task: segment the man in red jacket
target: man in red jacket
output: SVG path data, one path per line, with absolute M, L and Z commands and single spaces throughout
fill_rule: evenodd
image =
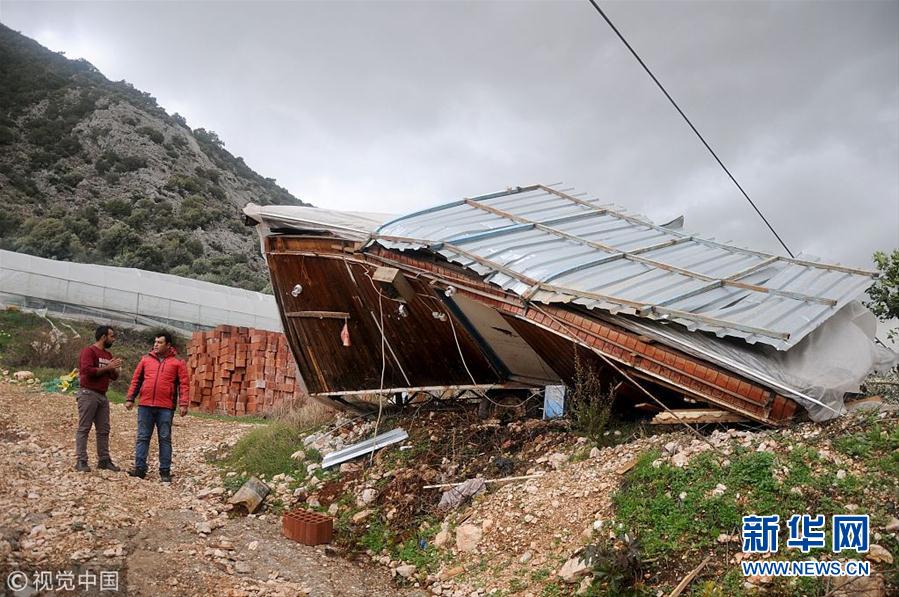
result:
M 189 381 L 185 363 L 176 357 L 177 353 L 173 345 L 172 336 L 167 332 L 161 332 L 155 336 L 153 350 L 141 358 L 134 373 L 125 404 L 128 410 L 132 409 L 138 395 L 138 425 L 135 452 L 135 466 L 127 473 L 133 477 L 145 478 L 150 439 L 155 426 L 159 447 L 159 474 L 162 482 L 172 482 L 170 469 L 172 454 L 171 431 L 174 412 L 177 405 L 181 417 L 187 414 L 189 401 Z
M 95 331 L 96 342 L 84 348 L 79 355 L 79 389 L 76 395 L 78 411 L 78 428 L 76 434 L 76 470 L 80 472 L 89 472 L 87 449 L 87 442 L 91 427 L 95 428 L 98 462 L 98 468 L 116 472 L 120 470 L 111 460 L 109 450 L 110 418 L 110 408 L 106 394 L 110 381 L 118 379 L 118 369 L 122 363 L 121 358 L 114 358 L 108 350 L 115 342 L 115 330 L 108 326 L 98 326 Z

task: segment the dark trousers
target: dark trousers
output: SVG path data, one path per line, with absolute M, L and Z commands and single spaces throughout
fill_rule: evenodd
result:
M 78 461 L 88 462 L 87 442 L 92 425 L 95 429 L 97 454 L 98 461 L 110 460 L 109 447 L 110 421 L 110 411 L 109 402 L 105 395 L 85 388 L 78 390 L 76 396 L 78 412 L 78 426 L 76 434 L 76 456 Z
M 169 470 L 171 465 L 172 453 L 171 433 L 174 410 L 166 408 L 156 407 L 139 406 L 137 421 L 138 425 L 135 452 L 135 469 L 146 470 L 150 440 L 155 426 L 159 447 L 159 470 Z

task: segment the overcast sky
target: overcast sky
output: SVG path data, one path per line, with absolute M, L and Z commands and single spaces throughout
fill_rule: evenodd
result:
M 264 176 L 274 177 L 294 195 L 321 207 L 398 213 L 516 185 L 560 182 L 663 222 L 684 213 L 687 229 L 755 248 L 783 253 L 761 221 L 589 2 L 170 2 L 45 2 L 0 0 L 0 21 L 68 57 L 85 57 L 112 80 L 125 79 L 156 97 L 164 109 L 184 115 L 191 126 L 216 130 L 228 149 Z M 869 266 L 873 250 L 899 248 L 899 0 L 864 2 L 603 2 L 604 9 L 702 132 L 795 253 L 802 252 L 853 265 Z

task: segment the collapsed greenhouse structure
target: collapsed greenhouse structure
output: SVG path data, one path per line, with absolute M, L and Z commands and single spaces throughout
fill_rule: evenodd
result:
M 477 395 L 502 404 L 504 396 L 547 397 L 553 387 L 572 386 L 577 363 L 584 362 L 615 390 L 619 406 L 654 412 L 702 408 L 743 419 L 777 426 L 804 413 L 818 421 L 843 413 L 845 394 L 857 391 L 866 374 L 895 365 L 897 355 L 874 343 L 875 317 L 859 302 L 877 272 L 805 259 L 786 258 L 734 246 L 681 230 L 682 220 L 662 225 L 618 208 L 544 185 L 533 185 L 465 199 L 399 217 L 298 207 L 247 205 L 246 223 L 258 227 L 285 333 L 310 395 L 346 407 L 371 394 L 394 396 L 398 402 Z

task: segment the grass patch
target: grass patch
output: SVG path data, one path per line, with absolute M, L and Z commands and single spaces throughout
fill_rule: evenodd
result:
M 722 464 L 714 453 L 706 452 L 697 456 L 683 469 L 664 463 L 654 468 L 653 463 L 660 456 L 658 451 L 649 452 L 640 457 L 635 468 L 613 498 L 617 511 L 617 520 L 641 539 L 645 556 L 650 558 L 697 552 L 716 547 L 716 539 L 721 534 L 738 533 L 744 514 L 779 514 L 784 522 L 793 514 L 804 513 L 823 514 L 828 517 L 842 512 L 846 500 L 863 500 L 861 482 L 849 474 L 842 481 L 836 478 L 834 465 L 821 459 L 816 451 L 799 445 L 784 455 L 738 448 L 730 457 L 729 463 Z M 784 551 L 784 557 L 802 556 L 801 552 Z M 727 488 L 723 491 L 713 491 L 720 483 Z
M 378 554 L 386 550 L 390 544 L 391 540 L 391 534 L 388 525 L 382 520 L 380 516 L 374 516 L 365 533 L 359 538 L 358 542 L 359 546 L 376 554 Z
M 270 420 L 260 416 L 244 415 L 239 416 L 200 412 L 192 409 L 189 413 L 190 415 L 201 419 L 222 421 L 238 423 L 243 423 L 259 425 L 266 425 L 272 422 Z
M 304 465 L 291 458 L 292 454 L 303 447 L 303 440 L 307 432 L 289 424 L 277 421 L 252 430 L 240 439 L 227 457 L 219 462 L 229 470 L 244 471 L 250 474 L 270 478 L 275 475 L 283 473 L 293 476 L 304 473 Z
M 878 469 L 894 478 L 899 478 L 899 426 L 893 422 L 891 426 L 873 416 L 866 420 L 866 431 L 847 435 L 834 440 L 833 444 L 836 449 L 846 455 L 863 462 L 870 468 Z

